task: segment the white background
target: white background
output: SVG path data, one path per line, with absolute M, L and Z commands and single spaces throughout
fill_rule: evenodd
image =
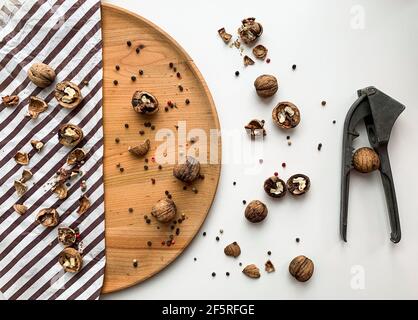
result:
M 207 237 L 198 236 L 184 253 L 168 268 L 148 281 L 119 293 L 104 295 L 105 299 L 340 299 L 418 299 L 418 209 L 417 184 L 418 50 L 418 1 L 369 0 L 345 1 L 323 0 L 276 1 L 224 0 L 199 1 L 125 0 L 104 2 L 120 5 L 145 17 L 161 27 L 177 40 L 192 57 L 206 80 L 214 98 L 223 130 L 240 130 L 252 118 L 266 119 L 267 132 L 262 156 L 243 151 L 244 157 L 257 163 L 258 172 L 254 175 L 245 172 L 254 165 L 226 164 L 222 166 L 221 180 L 214 204 L 202 229 L 208 233 Z M 343 243 L 339 236 L 339 200 L 342 129 L 346 112 L 356 98 L 356 90 L 372 84 L 408 106 L 395 125 L 389 146 L 403 233 L 401 242 L 395 246 L 389 239 L 390 232 L 384 195 L 379 174 L 352 174 L 349 210 L 348 243 Z M 264 33 L 260 42 L 269 48 L 270 64 L 258 63 L 245 69 L 238 51 L 227 47 L 216 34 L 220 26 L 235 34 L 242 18 L 252 15 L 264 25 Z M 311 191 L 303 198 L 272 201 L 263 193 L 262 182 L 276 171 L 285 179 L 294 173 L 303 172 L 310 176 L 312 181 Z M 302 122 L 291 134 L 292 147 L 287 147 L 286 134 L 271 123 L 271 111 L 277 101 L 290 100 L 301 108 Z M 290 277 L 287 270 L 289 261 L 300 253 L 308 256 L 315 262 L 315 274 L 308 283 L 300 284 Z M 275 74 L 280 82 L 279 92 L 271 101 L 263 102 L 254 94 L 253 80 L 262 73 Z M 245 220 L 242 199 L 260 199 L 269 207 L 269 216 L 261 225 L 252 225 Z M 277 268 L 274 274 L 263 273 L 259 280 L 250 280 L 242 274 L 237 262 L 255 263 L 263 270 L 268 250 L 272 251 L 271 259 Z M 238 240 L 243 254 L 236 260 L 223 255 L 224 245 Z M 232 142 L 225 137 L 223 141 L 223 156 L 225 160 L 234 152 Z M 355 142 L 359 146 L 368 142 L 364 135 Z M 221 228 L 225 230 L 218 244 L 215 240 Z M 317 151 L 318 142 L 323 142 L 322 152 Z M 285 170 L 280 167 L 283 160 L 288 164 Z M 321 107 L 321 100 L 327 100 L 327 107 Z M 237 79 L 234 74 L 238 69 L 242 73 Z M 297 71 L 291 71 L 292 64 L 297 64 Z M 264 158 L 264 164 L 258 164 L 258 158 Z M 227 270 L 232 274 L 228 279 L 224 274 Z M 302 238 L 298 245 L 295 241 L 296 237 Z M 217 278 L 210 277 L 214 270 Z M 364 289 L 361 279 L 364 274 Z

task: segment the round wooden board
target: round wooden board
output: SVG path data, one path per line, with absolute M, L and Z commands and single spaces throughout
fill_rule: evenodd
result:
M 104 77 L 103 81 L 104 95 L 104 164 L 106 227 L 106 256 L 107 260 L 103 293 L 113 292 L 141 282 L 160 271 L 172 262 L 187 246 L 198 232 L 206 217 L 215 195 L 220 173 L 220 158 L 221 154 L 220 139 L 215 142 L 215 150 L 208 150 L 208 158 L 217 154 L 219 159 L 218 164 L 204 164 L 201 169 L 206 179 L 200 179 L 192 185 L 198 189 L 197 195 L 192 190 L 192 186 L 183 191 L 184 184 L 174 178 L 172 174 L 173 165 L 164 164 L 162 169 L 158 170 L 158 164 L 152 161 L 156 148 L 164 142 L 155 142 L 155 136 L 159 129 L 166 129 L 172 130 L 178 144 L 176 126 L 179 121 L 186 121 L 187 132 L 194 128 L 204 129 L 209 140 L 210 130 L 220 128 L 214 104 L 209 91 L 201 75 L 193 62 L 184 50 L 169 36 L 153 24 L 141 17 L 119 8 L 104 3 L 102 11 L 103 49 Z M 159 225 L 153 218 L 150 224 L 145 223 L 144 215 L 150 216 L 151 208 L 156 201 L 164 197 L 166 189 L 170 192 L 178 208 L 178 219 L 184 213 L 187 219 L 175 226 L 180 228 L 180 234 L 176 236 L 170 225 Z M 135 113 L 130 104 L 133 93 L 138 89 L 149 91 L 157 97 L 161 105 L 159 112 L 148 119 Z M 145 139 L 151 139 L 151 149 L 147 156 L 149 160 L 149 170 L 144 170 L 145 161 L 129 154 L 128 147 L 139 143 Z M 175 244 L 170 246 L 162 245 L 162 241 L 168 240 L 171 234 L 175 235 Z M 169 100 L 177 103 L 177 107 L 165 112 L 164 108 Z M 169 66 L 170 61 L 174 63 L 181 75 L 180 80 Z M 154 131 L 143 125 L 148 120 L 156 127 Z M 135 50 L 140 44 L 145 46 L 138 55 Z M 119 162 L 124 169 L 122 174 L 116 166 Z M 133 259 L 137 259 L 139 267 L 133 268 Z M 130 79 L 133 74 L 138 78 L 135 82 Z M 188 105 L 184 104 L 187 97 L 192 102 Z M 138 73 L 140 68 L 145 72 L 141 77 Z M 184 86 L 184 91 L 180 92 L 178 84 Z M 139 133 L 140 129 L 146 131 L 142 137 Z M 189 143 L 186 149 L 198 145 Z M 132 47 L 127 46 L 128 39 L 132 42 Z M 153 242 L 151 248 L 147 244 L 148 240 Z M 115 70 L 116 65 L 120 65 L 120 71 Z M 119 84 L 115 86 L 113 80 L 118 80 Z M 180 151 L 176 148 L 176 160 Z M 150 183 L 152 178 L 156 180 L 155 184 Z M 118 136 L 120 143 L 114 141 Z M 129 213 L 129 208 L 133 208 L 133 212 Z M 125 128 L 125 124 L 129 124 L 129 128 Z

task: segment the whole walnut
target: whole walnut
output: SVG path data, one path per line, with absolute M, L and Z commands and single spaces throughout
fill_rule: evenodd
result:
M 152 209 L 151 213 L 159 222 L 163 223 L 167 223 L 171 221 L 176 215 L 177 211 L 176 206 L 173 200 L 166 198 L 160 200 L 156 203 Z
M 193 182 L 195 180 L 199 177 L 200 173 L 200 162 L 194 158 L 190 156 L 187 156 L 185 162 L 183 163 L 176 164 L 173 169 L 173 175 L 178 179 L 184 182 L 189 183 Z
M 272 97 L 278 90 L 278 83 L 277 78 L 271 75 L 261 75 L 255 80 L 254 85 L 257 93 L 259 97 L 265 98 Z
M 31 81 L 37 86 L 41 88 L 45 88 L 52 84 L 54 81 L 56 76 L 55 72 L 51 67 L 46 64 L 42 63 L 35 63 L 29 68 L 28 72 L 28 76 Z
M 225 255 L 233 257 L 237 257 L 241 254 L 241 250 L 240 247 L 237 242 L 233 242 L 225 247 L 224 250 Z
M 260 272 L 259 268 L 254 264 L 250 264 L 244 268 L 242 272 L 247 276 L 254 279 L 260 278 L 261 275 Z
M 368 173 L 376 170 L 380 168 L 380 161 L 379 156 L 374 150 L 374 149 L 366 147 L 364 147 L 357 150 L 356 151 L 353 156 L 353 165 L 356 170 L 362 173 Z
M 263 32 L 263 28 L 261 24 L 260 23 L 255 21 L 256 19 L 252 17 L 241 20 L 243 21 L 242 22 L 242 26 L 238 29 L 238 32 L 240 36 L 244 43 L 250 44 L 256 40 L 261 36 Z
M 301 255 L 296 257 L 290 262 L 289 269 L 290 274 L 297 280 L 301 282 L 305 282 L 309 280 L 313 274 L 314 270 L 314 265 L 312 261 L 308 258 L 305 256 Z
M 265 204 L 258 200 L 255 200 L 250 202 L 247 206 L 245 210 L 245 216 L 249 221 L 253 223 L 257 223 L 262 221 L 267 217 L 268 211 L 268 210 Z

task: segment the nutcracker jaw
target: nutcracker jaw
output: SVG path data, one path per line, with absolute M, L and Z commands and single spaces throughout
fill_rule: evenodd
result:
M 374 87 L 368 87 L 357 91 L 359 97 L 348 112 L 344 124 L 342 155 L 341 190 L 340 217 L 340 231 L 342 239 L 347 242 L 348 205 L 350 173 L 353 167 L 352 162 L 353 150 L 353 140 L 359 136 L 355 129 L 358 124 L 362 121 L 365 123 L 369 141 L 371 145 L 378 154 L 381 162 L 380 171 L 386 199 L 391 230 L 391 241 L 395 243 L 399 242 L 401 238 L 401 230 L 396 196 L 390 164 L 387 148 L 392 128 L 397 118 L 404 110 L 406 107 Z

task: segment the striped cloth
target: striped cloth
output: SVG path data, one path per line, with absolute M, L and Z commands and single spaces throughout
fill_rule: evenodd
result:
M 100 0 L 10 0 L 5 2 L 0 0 L 0 11 L 9 13 L 0 32 L 0 96 L 19 95 L 20 103 L 15 107 L 0 107 L 0 288 L 6 299 L 98 299 L 103 283 L 105 260 L 104 217 L 104 195 L 102 173 L 103 145 L 102 112 L 102 52 Z M 81 127 L 85 137 L 79 146 L 88 152 L 85 162 L 80 167 L 84 175 L 71 182 L 68 199 L 60 200 L 51 190 L 51 184 L 57 171 L 64 166 L 70 149 L 58 144 L 57 130 L 62 123 L 71 123 Z M 79 229 L 83 250 L 83 268 L 76 274 L 64 272 L 57 259 L 64 246 L 57 241 L 57 228 L 46 228 L 35 222 L 35 217 L 41 208 L 55 207 L 60 215 L 60 225 Z M 79 85 L 84 98 L 79 106 L 71 110 L 60 107 L 54 97 L 54 85 L 44 89 L 37 88 L 27 77 L 28 68 L 35 62 L 42 62 L 51 66 L 56 72 L 58 81 L 69 80 Z M 50 107 L 36 119 L 26 117 L 29 96 L 42 97 Z M 28 190 L 22 197 L 18 196 L 13 186 L 14 181 L 19 179 L 24 168 L 31 169 L 34 178 L 27 182 Z M 91 208 L 81 216 L 76 212 L 79 205 L 78 200 L 83 193 L 80 187 L 81 180 L 86 180 L 87 188 L 86 194 L 91 202 Z M 18 150 L 30 154 L 30 163 L 26 167 L 16 164 L 14 156 Z M 45 147 L 37 154 L 30 145 L 32 138 L 45 143 Z M 29 210 L 21 216 L 12 209 L 15 203 L 25 204 Z

